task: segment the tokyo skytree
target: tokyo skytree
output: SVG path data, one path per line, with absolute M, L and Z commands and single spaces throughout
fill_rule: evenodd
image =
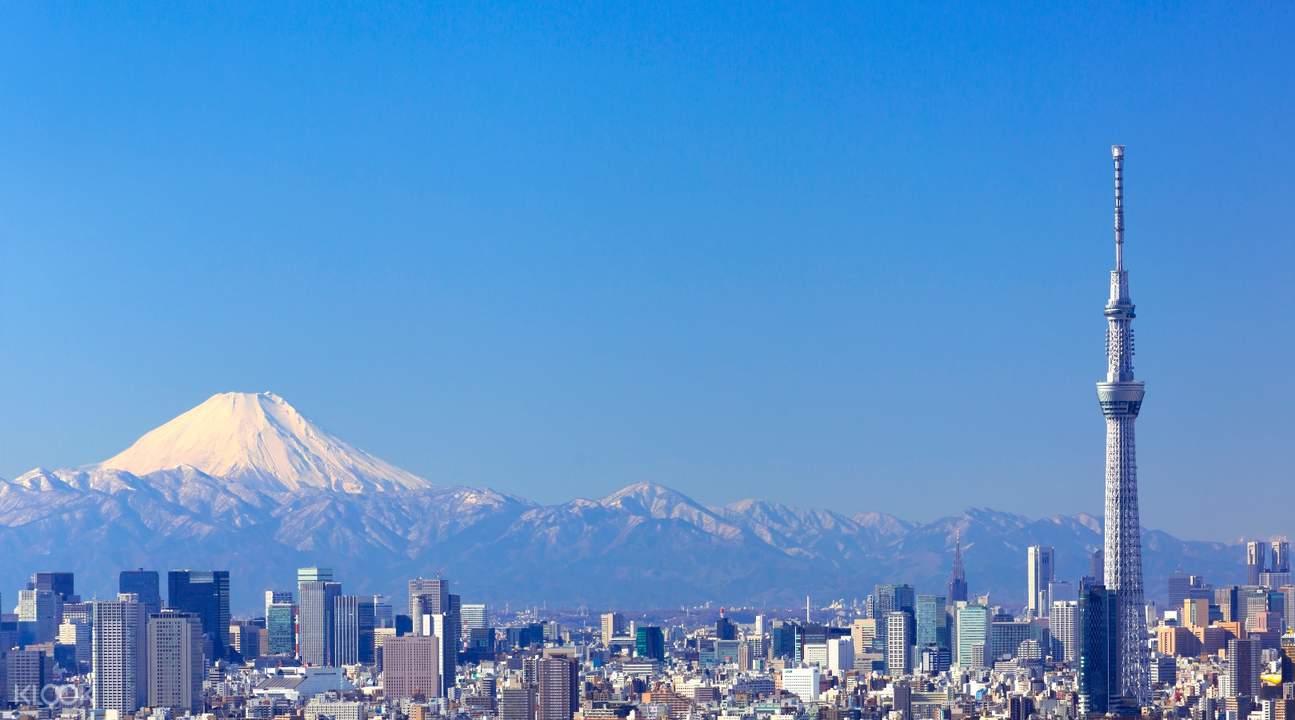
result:
M 1135 316 L 1123 260 L 1123 183 L 1124 147 L 1116 144 L 1112 149 L 1114 168 L 1114 215 L 1115 267 L 1110 276 L 1110 295 L 1104 311 L 1107 321 L 1107 372 L 1105 380 L 1097 383 L 1097 395 L 1106 423 L 1104 581 L 1107 589 L 1115 592 L 1118 600 L 1118 644 L 1120 688 L 1124 696 L 1144 705 L 1149 701 L 1148 649 L 1144 601 L 1134 426 L 1144 394 L 1144 382 L 1134 379 L 1133 365 L 1134 339 L 1131 323 Z

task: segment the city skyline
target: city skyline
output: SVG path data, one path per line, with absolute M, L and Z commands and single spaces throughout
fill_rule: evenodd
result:
M 0 418 L 0 476 L 93 462 L 122 449 L 141 431 L 221 390 L 272 390 L 298 403 L 331 431 L 433 482 L 495 488 L 548 503 L 603 495 L 641 479 L 679 488 L 712 505 L 752 495 L 794 503 L 808 486 L 834 506 L 928 520 L 983 504 L 1030 516 L 1101 509 L 1090 393 L 1094 279 L 1106 270 L 1103 148 L 1116 141 L 1137 149 L 1137 248 L 1146 370 L 1157 382 L 1139 449 L 1157 502 L 1142 507 L 1143 523 L 1188 538 L 1228 539 L 1289 533 L 1281 509 L 1294 502 L 1285 462 L 1292 386 L 1289 231 L 1281 209 L 1291 192 L 1290 78 L 1249 71 L 1282 65 L 1290 8 L 1068 9 L 819 9 L 789 16 L 712 8 L 588 10 L 551 18 L 534 9 L 385 10 L 368 19 L 353 9 L 301 24 L 285 10 L 99 10 L 74 16 L 26 5 L 0 31 L 0 57 L 12 70 L 0 102 L 26 111 L 1 116 L 0 210 L 7 275 L 0 297 L 0 365 L 10 412 Z M 986 407 L 980 389 L 1009 375 L 1032 388 L 1034 420 L 1007 437 L 1007 409 Z M 1274 495 L 1241 518 L 1218 518 L 1196 501 L 1239 476 Z M 1255 377 L 1242 391 L 1219 391 L 1217 375 Z M 1256 346 L 1248 354 L 1228 351 L 1240 336 Z
M 85 720 L 1295 720 L 1295 586 L 1291 556 L 1295 363 L 1294 132 L 1295 5 L 719 4 L 635 3 L 0 4 L 0 546 L 0 719 Z

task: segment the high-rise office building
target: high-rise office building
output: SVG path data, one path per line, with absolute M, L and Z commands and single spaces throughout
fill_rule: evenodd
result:
M 1079 707 L 1082 714 L 1104 714 L 1112 709 L 1123 693 L 1120 671 L 1121 665 L 1120 653 L 1122 649 L 1120 642 L 1122 627 L 1119 619 L 1120 605 L 1117 594 L 1100 585 L 1084 587 L 1078 602 L 1078 623 L 1081 636 L 1079 655 Z
M 578 665 L 574 658 L 556 655 L 545 655 L 536 661 L 536 720 L 571 720 L 575 711 L 579 708 L 579 696 Z
M 990 626 L 990 614 L 988 608 L 980 605 L 962 605 L 956 609 L 957 641 L 956 663 L 961 667 L 969 669 L 979 667 L 983 664 L 985 648 L 988 642 Z M 982 653 L 980 658 L 975 658 L 974 649 L 978 644 Z
M 374 633 L 375 621 L 373 599 L 372 595 L 359 596 L 339 595 L 334 599 L 333 624 L 334 664 L 341 666 L 360 664 L 369 665 L 373 664 Z
M 135 569 L 137 570 L 124 570 L 119 573 L 119 593 L 128 593 L 137 595 L 149 616 L 160 612 L 162 607 L 159 573 L 153 570 Z
M 251 660 L 263 656 L 268 644 L 268 633 L 262 624 L 254 621 L 244 620 L 236 620 L 230 624 L 230 648 L 233 653 L 237 653 L 238 657 L 244 660 Z M 263 646 L 262 637 L 266 636 L 267 643 Z
M 602 641 L 605 644 L 615 637 L 623 637 L 627 631 L 627 625 L 624 617 L 621 613 L 615 612 L 602 613 L 600 620 Z
M 1077 662 L 1080 643 L 1078 608 L 1078 600 L 1054 600 L 1052 604 L 1049 619 L 1049 630 L 1056 646 L 1054 657 L 1072 665 Z
M 0 689 L 4 690 L 3 701 L 19 706 L 36 707 L 42 703 L 42 692 L 55 681 L 54 657 L 41 650 L 13 648 L 0 652 L 0 671 L 5 674 L 0 679 Z
M 1134 348 L 1132 322 L 1135 316 L 1123 259 L 1124 240 L 1123 197 L 1124 147 L 1117 145 L 1112 147 L 1115 176 L 1114 213 L 1115 267 L 1111 274 L 1110 293 L 1104 312 L 1107 322 L 1107 371 L 1105 379 L 1096 385 L 1099 404 L 1106 421 L 1105 521 L 1105 587 L 1116 594 L 1119 603 L 1120 683 L 1123 694 L 1141 705 L 1149 700 L 1149 680 L 1146 620 L 1144 610 L 1140 527 L 1134 427 L 1144 396 L 1144 382 L 1135 379 L 1133 367 Z
M 1210 598 L 1188 598 L 1183 600 L 1181 607 L 1180 625 L 1189 628 L 1204 628 L 1210 624 Z
M 664 635 L 660 627 L 654 626 L 637 626 L 635 630 L 635 656 L 660 662 L 664 661 L 665 653 Z
M 315 666 L 334 666 L 334 608 L 336 599 L 341 593 L 341 583 L 327 581 L 306 581 L 299 585 L 298 594 L 300 601 L 298 612 L 298 650 L 301 661 L 305 664 Z
M 1271 556 L 1270 571 L 1277 573 L 1291 573 L 1290 542 L 1284 539 L 1275 539 L 1271 541 Z
M 289 590 L 266 590 L 264 593 L 264 617 L 268 618 L 270 611 L 270 606 L 274 604 L 286 603 L 291 604 L 294 602 L 294 593 Z
M 415 631 L 418 634 L 421 623 L 420 618 L 424 615 L 449 612 L 449 581 L 442 578 L 415 578 L 408 581 L 409 609 L 410 617 L 414 619 Z
M 65 571 L 59 572 L 42 571 L 33 574 L 30 579 L 28 589 L 49 591 L 57 594 L 62 602 L 76 602 L 80 600 L 75 593 L 74 573 Z
M 88 666 L 92 660 L 92 643 L 91 626 L 88 621 L 66 619 L 60 624 L 57 641 L 60 644 L 71 646 L 75 649 L 74 654 L 78 666 Z
M 395 700 L 422 695 L 429 698 L 443 695 L 439 664 L 439 643 L 437 637 L 424 635 L 406 635 L 397 637 L 387 637 L 382 643 L 382 683 L 386 697 Z
M 438 614 L 444 616 L 438 621 L 444 629 L 442 640 L 444 655 L 441 670 L 445 685 L 451 685 L 456 677 L 458 650 L 462 641 L 461 601 L 459 596 L 449 592 L 449 580 L 442 578 L 415 578 L 408 582 L 410 613 L 416 633 L 426 633 L 432 624 L 431 617 Z
M 488 609 L 486 604 L 482 603 L 466 603 L 461 605 L 461 614 L 462 630 L 466 631 L 474 629 L 484 629 L 488 627 Z
M 1035 621 L 1004 618 L 991 621 L 990 634 L 987 652 L 987 662 L 991 665 L 998 660 L 1017 657 L 1021 644 L 1033 638 Z
M 816 667 L 798 668 L 785 668 L 782 673 L 782 684 L 783 690 L 796 696 L 804 703 L 816 702 L 819 698 L 820 684 L 820 670 Z
M 168 572 L 168 607 L 173 610 L 197 615 L 201 619 L 204 635 L 211 646 L 211 659 L 224 659 L 229 649 L 230 601 L 229 571 L 208 571 L 179 570 Z
M 1049 601 L 1046 590 L 1049 584 L 1054 578 L 1054 548 L 1050 546 L 1032 545 L 1027 548 L 1027 609 L 1031 615 L 1036 616 L 1046 615 Z
M 535 720 L 535 694 L 531 687 L 521 684 L 503 687 L 499 691 L 498 712 L 499 720 Z
M 915 606 L 916 646 L 921 647 L 934 646 L 946 649 L 950 648 L 950 637 L 946 602 L 943 596 L 923 594 L 916 596 Z
M 203 710 L 202 684 L 204 673 L 203 638 L 204 632 L 200 617 L 195 614 L 169 611 L 156 613 L 148 617 L 147 632 L 148 706 L 154 708 L 169 708 L 175 711 L 196 714 Z
M 1095 582 L 1092 584 L 1101 584 L 1103 580 L 1104 576 L 1105 553 L 1103 548 L 1099 547 L 1092 551 L 1089 556 L 1090 564 L 1089 577 Z
M 851 625 L 851 636 L 853 647 L 857 655 L 870 651 L 876 642 L 877 630 L 877 621 L 872 618 L 856 618 Z
M 307 582 L 331 582 L 335 581 L 333 568 L 328 568 L 313 566 L 311 567 L 302 567 L 297 570 L 297 582 L 298 586 Z
M 715 638 L 719 640 L 735 640 L 737 637 L 737 629 L 734 623 L 730 619 L 725 616 L 723 609 L 721 609 L 720 615 L 716 622 L 715 629 Z
M 395 628 L 395 616 L 394 607 L 388 595 L 378 594 L 373 595 L 375 623 L 375 628 Z
M 915 591 L 910 585 L 902 584 L 880 584 L 875 587 L 874 597 L 877 599 L 874 608 L 875 616 L 884 624 L 887 620 L 889 613 L 896 611 L 907 611 L 912 615 L 915 609 Z M 882 633 L 881 638 L 883 642 L 883 653 L 889 644 L 889 633 Z
M 881 584 L 876 586 L 875 591 L 876 602 L 875 611 L 878 618 L 884 619 L 891 611 L 906 610 L 911 613 L 915 608 L 915 593 L 912 586 L 904 584 Z
M 1269 545 L 1261 541 L 1249 541 L 1246 546 L 1247 584 L 1256 585 L 1260 584 L 1260 576 L 1267 568 L 1266 557 Z
M 1167 581 L 1168 593 L 1168 608 L 1181 608 L 1184 601 L 1190 598 L 1211 598 L 1211 590 L 1206 584 L 1203 577 L 1195 575 L 1179 574 L 1170 575 Z
M 133 594 L 121 594 L 116 601 L 96 601 L 91 603 L 92 628 L 93 708 L 132 713 L 147 702 L 147 634 L 144 607 Z
M 1215 587 L 1213 593 L 1214 605 L 1218 608 L 1221 620 L 1225 622 L 1235 622 L 1240 621 L 1240 613 L 1238 600 L 1239 596 L 1239 588 L 1234 585 L 1232 586 Z
M 50 642 L 56 637 L 62 618 L 62 597 L 58 592 L 47 589 L 20 589 L 17 609 L 21 642 L 25 645 Z
M 1261 667 L 1260 654 L 1261 645 L 1257 639 L 1239 639 L 1233 638 L 1228 640 L 1227 649 L 1227 668 L 1220 692 L 1226 697 L 1248 696 L 1252 697 L 1259 696 Z
M 912 670 L 912 640 L 914 633 L 912 613 L 902 610 L 888 612 L 885 617 L 887 641 L 886 646 L 886 666 L 888 674 L 894 677 L 910 674 Z
M 292 593 L 288 592 L 286 601 L 281 599 L 267 604 L 265 612 L 267 639 L 265 653 L 269 655 L 284 656 L 292 656 L 296 654 L 296 605 L 291 601 Z
M 851 638 L 841 637 L 832 637 L 827 642 L 827 668 L 839 677 L 843 676 L 847 672 L 854 669 L 855 650 Z

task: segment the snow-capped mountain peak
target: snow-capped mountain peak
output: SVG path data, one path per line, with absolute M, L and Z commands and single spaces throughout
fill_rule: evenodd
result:
M 320 429 L 279 396 L 269 392 L 253 393 L 222 392 L 141 437 L 126 450 L 99 464 L 99 468 L 123 470 L 138 476 L 188 465 L 210 476 L 243 483 L 273 495 L 313 490 L 357 493 L 433 487 L 428 481 L 369 454 Z

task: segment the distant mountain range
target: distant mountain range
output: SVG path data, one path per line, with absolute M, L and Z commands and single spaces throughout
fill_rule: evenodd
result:
M 223 393 L 150 432 L 119 455 L 96 465 L 61 470 L 34 469 L 11 481 L 0 481 L 0 592 L 9 608 L 15 590 L 35 570 L 73 570 L 82 595 L 110 596 L 123 567 L 230 569 L 235 610 L 253 611 L 264 588 L 291 588 L 299 565 L 333 566 L 347 591 L 391 593 L 400 604 L 406 578 L 444 572 L 468 601 L 641 609 L 710 601 L 732 605 L 797 606 L 808 592 L 815 600 L 862 598 L 879 582 L 909 582 L 921 592 L 944 592 L 956 536 L 961 537 L 971 591 L 1010 605 L 1024 599 L 1026 545 L 1054 545 L 1059 576 L 1074 579 L 1087 572 L 1089 552 L 1101 544 L 1101 519 L 1084 514 L 1036 519 L 980 508 L 920 525 L 878 512 L 847 514 L 751 499 L 711 508 L 665 486 L 639 482 L 598 500 L 578 499 L 550 506 L 490 490 L 437 485 L 353 447 L 316 427 L 281 398 L 269 393 Z M 1167 574 L 1183 568 L 1217 582 L 1241 580 L 1242 548 L 1222 543 L 1179 540 L 1163 532 L 1145 531 L 1143 541 L 1148 597 L 1164 599 Z

